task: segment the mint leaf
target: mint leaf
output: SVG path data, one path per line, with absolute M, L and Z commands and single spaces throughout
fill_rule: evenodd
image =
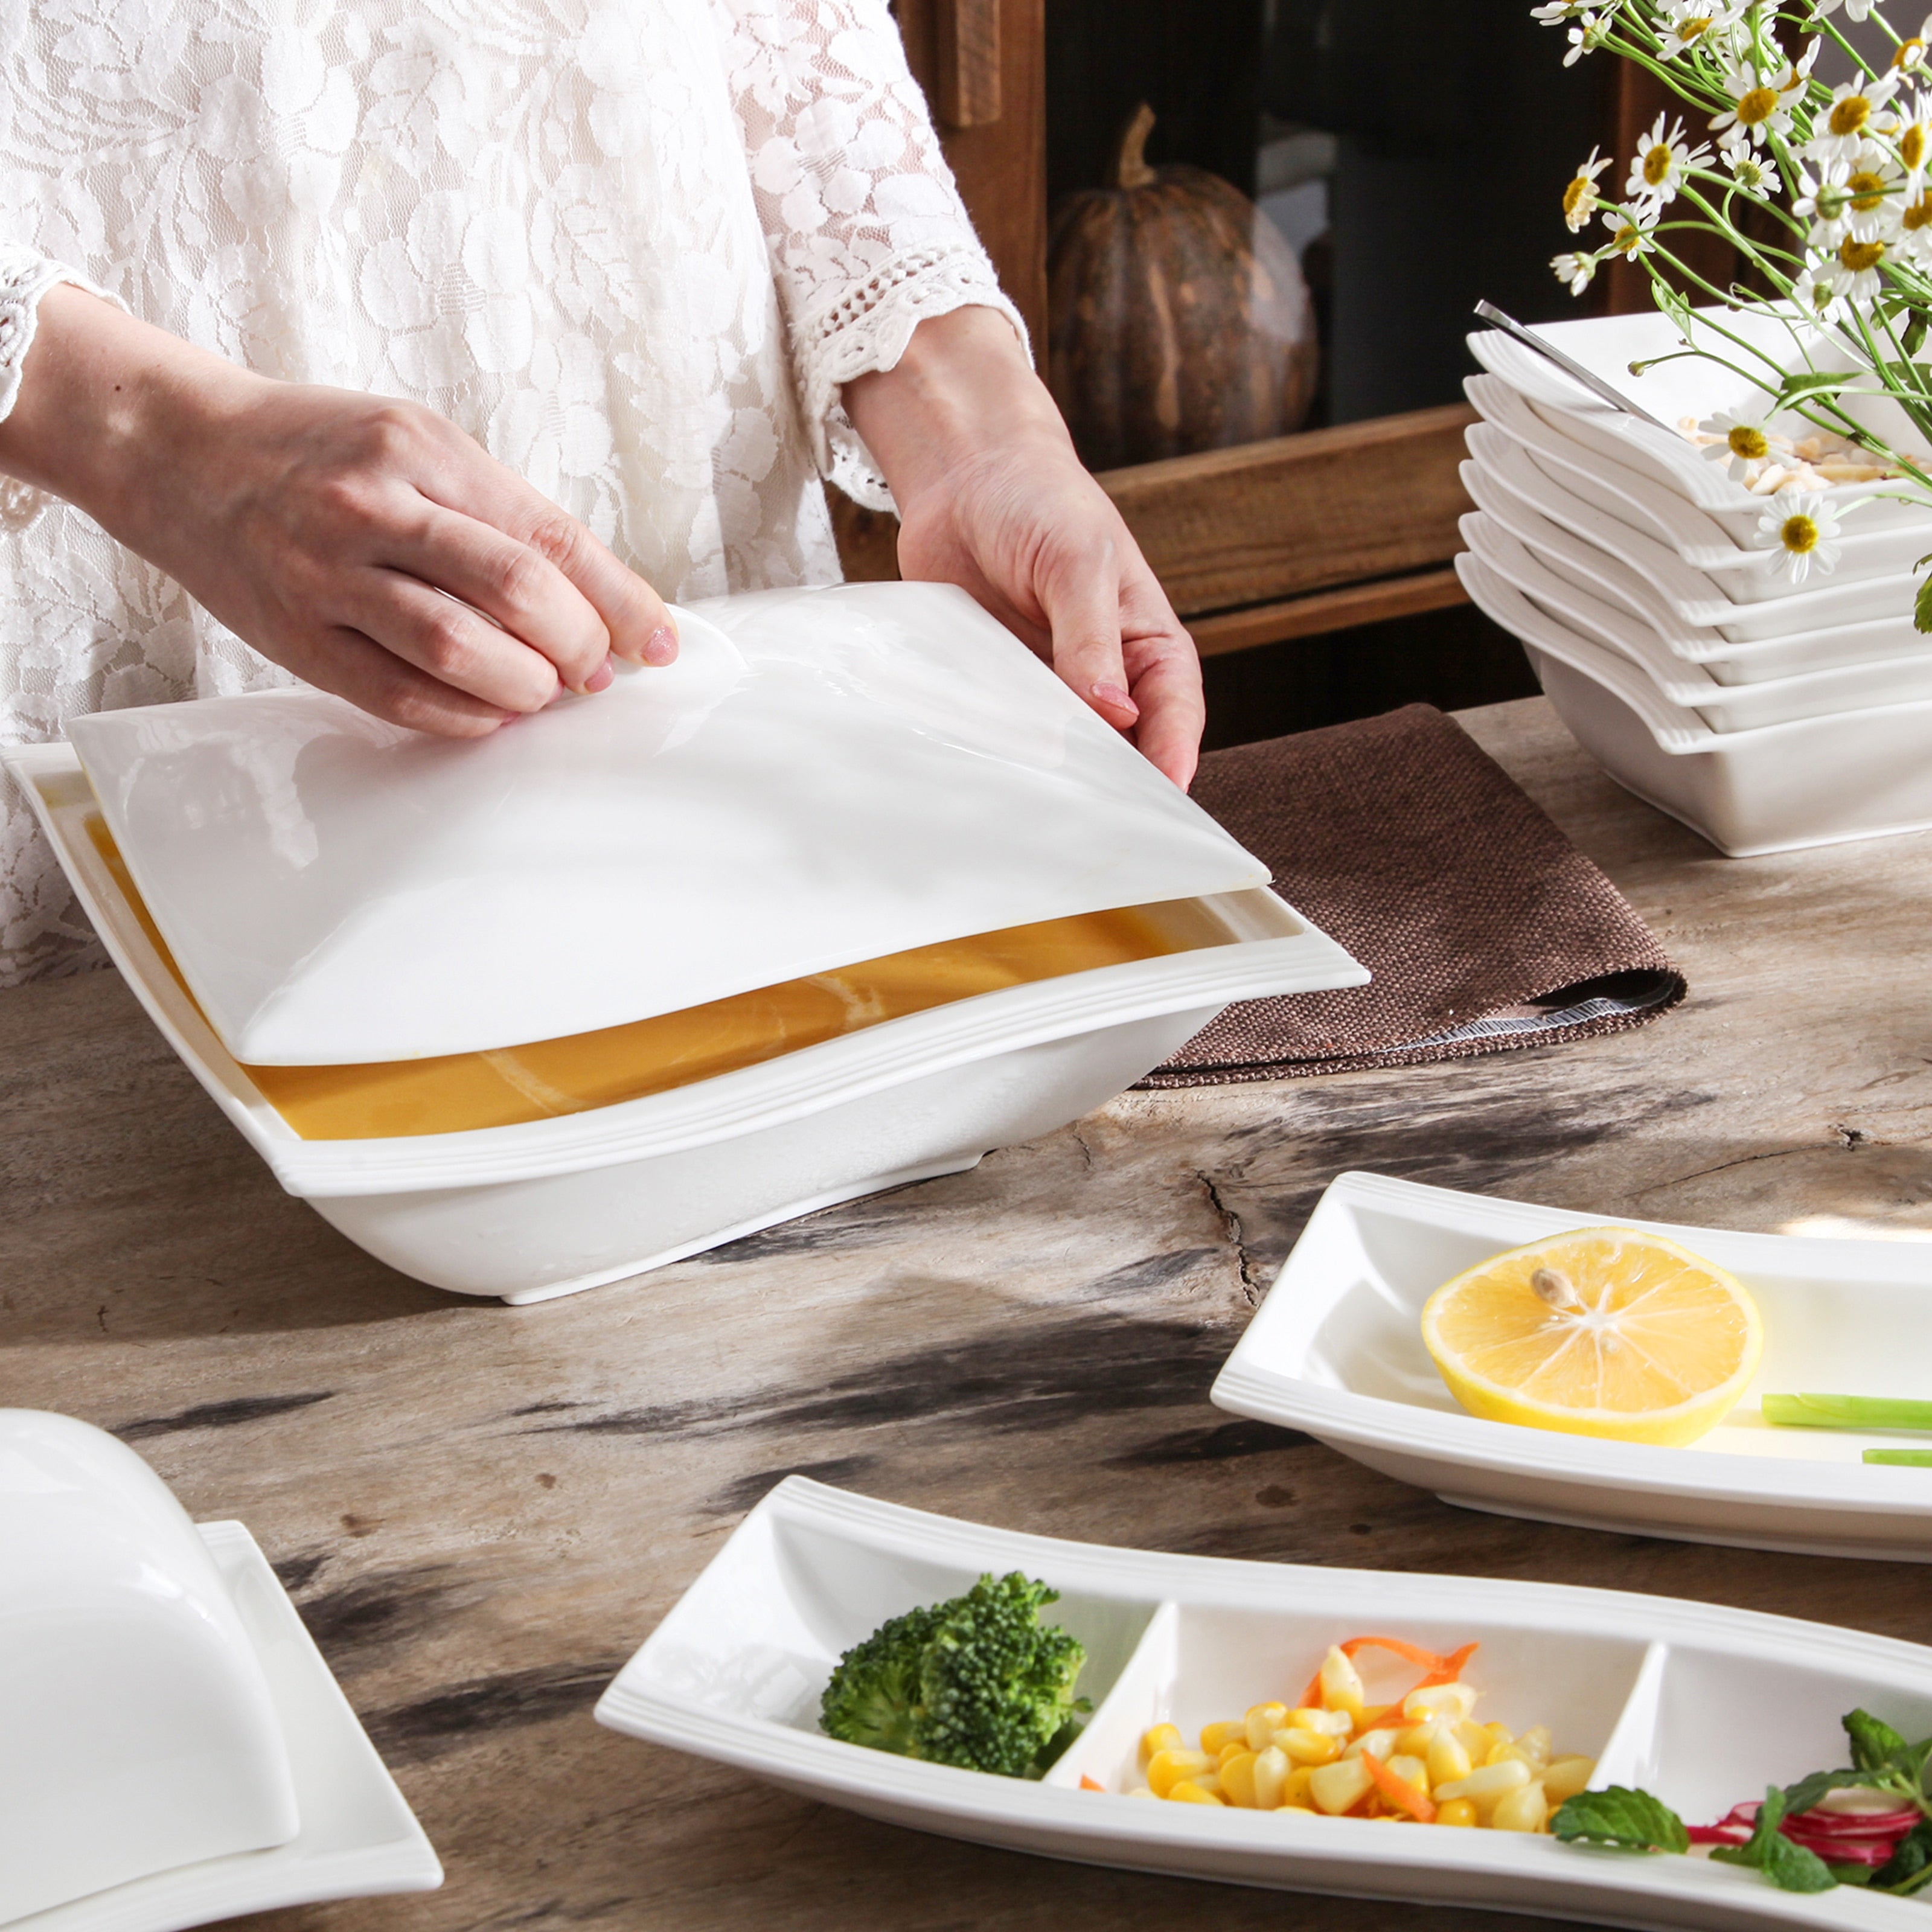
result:
M 1854 1765 L 1861 1771 L 1874 1772 L 1910 1766 L 1912 1749 L 1900 1732 L 1861 1708 L 1845 1715 L 1841 1721 L 1851 1744 Z
M 1874 1888 L 1892 1890 L 1905 1888 L 1914 1881 L 1922 1883 L 1932 1878 L 1932 1826 L 1922 1819 L 1901 1839 L 1888 1862 L 1872 1874 L 1870 1882 Z
M 1551 1833 L 1560 1840 L 1636 1851 L 1660 1850 L 1681 1853 L 1688 1850 L 1690 1841 L 1682 1820 L 1671 1809 L 1647 1792 L 1614 1786 L 1601 1790 L 1583 1791 L 1564 1801 L 1550 1822 Z
M 1798 1893 L 1814 1893 L 1834 1888 L 1838 1882 L 1825 1862 L 1814 1853 L 1784 1837 L 1778 1828 L 1786 1810 L 1784 1793 L 1775 1786 L 1768 1787 L 1750 1840 L 1743 1846 L 1718 1846 L 1710 1853 L 1712 1861 L 1756 1868 L 1780 1888 Z
M 1846 1768 L 1815 1772 L 1784 1790 L 1784 1816 L 1794 1818 L 1814 1808 L 1829 1792 L 1839 1790 L 1858 1788 L 1895 1790 L 1898 1780 L 1890 1772 L 1869 1772 Z
M 1919 588 L 1916 596 L 1913 617 L 1915 629 L 1922 633 L 1932 633 L 1932 578 L 1929 578 Z

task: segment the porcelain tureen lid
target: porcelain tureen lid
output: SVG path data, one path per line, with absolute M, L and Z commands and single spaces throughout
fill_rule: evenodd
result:
M 682 655 L 673 668 L 628 671 L 598 697 L 568 698 L 482 741 L 439 741 L 380 722 L 332 696 L 299 688 L 106 713 L 72 721 L 70 736 L 138 887 L 208 1022 L 243 1064 L 328 1065 L 482 1050 L 619 1024 L 944 939 L 1087 911 L 1240 890 L 1266 882 L 1268 872 L 1088 710 L 1018 640 L 950 586 L 868 584 L 718 598 L 680 614 Z

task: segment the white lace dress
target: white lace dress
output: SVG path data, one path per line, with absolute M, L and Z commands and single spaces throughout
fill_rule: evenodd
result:
M 413 398 L 444 414 L 589 526 L 671 598 L 838 578 L 821 476 L 877 506 L 890 501 L 838 404 L 844 382 L 895 363 L 918 320 L 970 303 L 1012 311 L 960 203 L 882 0 L 0 0 L 0 417 L 12 406 L 40 294 L 64 279 L 96 288 L 153 322 L 268 374 Z M 49 740 L 76 713 L 289 681 L 77 511 L 0 479 L 0 742 Z M 92 962 L 92 938 L 17 792 L 0 780 L 0 986 Z

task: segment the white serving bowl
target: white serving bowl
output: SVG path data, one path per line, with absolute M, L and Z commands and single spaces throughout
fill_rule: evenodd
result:
M 1831 576 L 1815 573 L 1786 596 L 1753 603 L 1739 603 L 1725 593 L 1725 580 L 1690 568 L 1672 550 L 1582 501 L 1537 468 L 1526 451 L 1499 431 L 1480 424 L 1470 426 L 1466 439 L 1485 476 L 1592 550 L 1614 557 L 1636 572 L 1682 625 L 1710 629 L 1731 644 L 1763 642 L 1823 631 L 1840 633 L 1870 626 L 1870 638 L 1925 641 L 1912 623 L 1916 581 L 1910 572 L 1840 585 Z
M 1163 1060 L 1232 1000 L 1365 982 L 1366 972 L 1264 887 L 1188 901 L 1188 921 L 1207 920 L 1225 943 L 1004 989 L 896 1019 L 740 1070 L 633 1101 L 512 1126 L 371 1140 L 304 1141 L 274 1109 L 170 973 L 88 834 L 98 806 L 70 747 L 58 745 L 18 750 L 9 758 L 98 932 L 154 1022 L 281 1183 L 357 1244 L 401 1271 L 446 1289 L 521 1302 L 540 1300 L 636 1274 L 830 1203 L 974 1166 L 988 1150 L 1044 1134 L 1108 1100 Z
M 1476 605 L 1523 642 L 1545 692 L 1576 740 L 1627 790 L 1685 824 L 1729 856 L 1745 856 L 1932 828 L 1932 701 L 1900 704 L 1730 733 L 1718 733 L 1662 696 L 1648 676 L 1622 655 L 1585 638 L 1537 606 L 1480 558 L 1466 552 L 1456 559 L 1457 572 Z
M 1496 376 L 1479 375 L 1466 379 L 1466 394 L 1488 424 L 1520 446 L 1536 469 L 1572 496 L 1671 549 L 1691 568 L 1708 574 L 1726 596 L 1747 604 L 1789 596 L 1795 591 L 1777 548 L 1737 540 L 1725 525 L 1684 497 L 1609 456 L 1592 453 L 1551 427 L 1517 391 Z M 1828 578 L 1834 585 L 1911 572 L 1932 532 L 1914 525 L 1866 530 L 1854 512 L 1838 540 L 1841 554 Z M 1776 508 L 1777 497 L 1757 496 L 1760 515 Z M 1759 533 L 1754 521 L 1748 536 Z
M 287 1754 L 267 1683 L 209 1552 L 175 1497 L 136 1454 L 100 1430 L 63 1415 L 0 1409 L 0 1925 L 10 1924 L 97 1892 L 203 1861 L 284 1845 L 296 1835 L 300 1823 Z
M 1651 422 L 1612 407 L 1574 382 L 1552 364 L 1500 331 L 1478 331 L 1466 339 L 1480 365 L 1516 388 L 1552 427 L 1594 452 L 1612 458 L 1695 505 L 1723 524 L 1740 544 L 1749 544 L 1764 504 L 1677 430 L 1682 418 L 1706 419 L 1715 410 L 1762 409 L 1766 392 L 1714 362 L 1682 357 L 1683 339 L 1671 319 L 1654 312 L 1539 325 L 1535 332 L 1657 419 Z M 1862 529 L 1909 525 L 1932 532 L 1932 506 L 1872 496 L 1870 483 L 1834 485 L 1824 494 L 1833 508 L 1855 512 Z M 1788 331 L 1763 317 L 1714 310 L 1696 311 L 1755 344 L 1781 369 L 1796 368 L 1800 361 Z M 1924 438 L 1895 404 L 1881 397 L 1847 398 L 1848 412 L 1904 452 L 1923 454 Z M 1820 339 L 1813 359 L 1818 368 L 1850 366 L 1835 344 Z M 1814 427 L 1789 414 L 1772 418 L 1774 426 L 1803 433 Z M 1730 356 L 1732 351 L 1694 321 L 1696 336 Z M 1630 364 L 1675 356 L 1635 377 Z
M 1684 708 L 1715 731 L 1733 731 L 1932 698 L 1932 649 L 1915 656 L 1828 669 L 1741 685 L 1721 685 L 1700 667 L 1677 656 L 1650 626 L 1557 574 L 1522 542 L 1482 512 L 1465 515 L 1459 526 L 1472 551 L 1542 609 L 1591 640 L 1616 651 L 1643 672 L 1666 702 Z

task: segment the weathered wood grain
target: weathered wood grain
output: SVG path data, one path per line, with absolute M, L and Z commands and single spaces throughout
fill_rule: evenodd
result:
M 288 1932 L 508 1932 L 508 1928 L 1000 1928 L 1077 1932 L 1198 1918 L 1235 1932 L 1292 1922 L 1310 1932 L 1477 1932 L 1485 1915 L 1273 1895 L 1058 1865 L 866 1823 L 599 1730 L 587 1714 L 599 1688 L 766 1487 L 793 1468 L 902 1502 L 1031 1531 L 1218 1555 L 1550 1579 L 1678 1594 L 1925 1637 L 1932 1569 L 1713 1550 L 1474 1515 L 1374 1474 L 1301 1438 L 1215 1412 L 1204 1393 L 1322 1186 L 1348 1166 L 1598 1210 L 1774 1228 L 1834 1221 L 1932 1232 L 1932 987 L 1922 966 L 1932 838 L 1912 838 L 1727 862 L 1595 774 L 1538 701 L 1469 716 L 1471 728 L 1623 887 L 1690 973 L 1685 1006 L 1654 1027 L 1561 1049 L 1316 1081 L 1126 1096 L 1070 1129 L 958 1176 L 834 1210 L 633 1282 L 520 1310 L 462 1300 L 409 1283 L 362 1255 L 276 1188 L 106 974 L 0 994 L 0 1401 L 66 1410 L 122 1431 L 202 1517 L 240 1516 L 266 1549 L 446 1861 L 442 1892 L 274 1914 Z

